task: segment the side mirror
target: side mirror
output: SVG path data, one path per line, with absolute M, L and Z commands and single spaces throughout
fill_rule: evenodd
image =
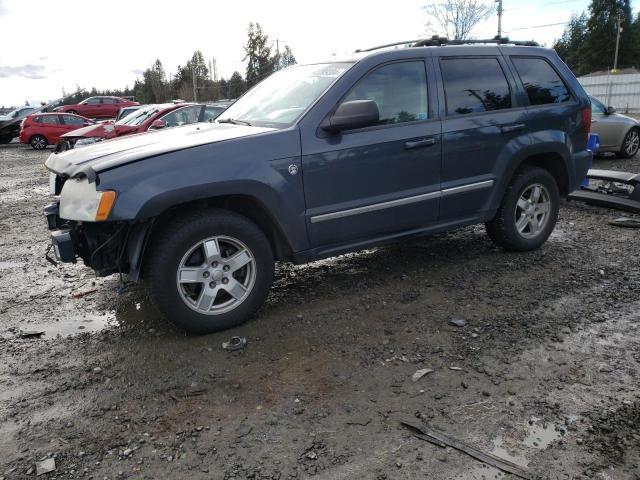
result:
M 610 106 L 608 106 L 605 111 L 606 115 L 610 115 L 615 113 L 616 111 L 616 109 L 614 107 Z
M 379 110 L 376 102 L 371 100 L 356 100 L 342 103 L 335 112 L 321 127 L 324 130 L 333 133 L 376 125 L 380 120 Z
M 153 121 L 149 128 L 152 129 L 161 129 L 166 127 L 166 123 L 165 121 L 160 119 L 157 119 Z

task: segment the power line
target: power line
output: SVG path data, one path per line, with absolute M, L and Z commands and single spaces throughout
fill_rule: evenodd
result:
M 542 25 L 538 25 L 526 27 L 512 28 L 508 33 L 512 31 L 525 30 L 539 28 L 551 27 L 552 26 L 566 25 L 570 22 L 561 22 L 557 23 L 547 24 Z

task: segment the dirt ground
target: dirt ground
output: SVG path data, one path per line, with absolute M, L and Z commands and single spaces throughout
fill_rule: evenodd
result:
M 438 447 L 412 436 L 399 421 L 430 426 L 472 446 L 525 467 L 533 479 L 640 479 L 640 287 L 639 230 L 611 227 L 608 222 L 622 213 L 575 203 L 564 203 L 556 231 L 541 250 L 522 254 L 507 253 L 491 244 L 481 226 L 302 266 L 279 265 L 271 298 L 255 320 L 233 330 L 203 337 L 186 336 L 159 318 L 139 285 L 120 284 L 117 278 L 97 279 L 83 265 L 52 265 L 43 258 L 49 239 L 41 209 L 47 202 L 47 174 L 42 165 L 48 154 L 11 144 L 0 151 L 0 480 L 35 477 L 37 462 L 54 457 L 56 469 L 40 478 L 337 479 L 516 479 L 456 450 Z M 597 160 L 599 168 L 640 171 L 640 158 Z M 246 336 L 246 350 L 229 354 L 220 345 L 232 335 Z M 414 383 L 411 377 L 418 369 L 434 370 Z M 21 331 L 45 331 L 41 337 L 22 338 Z M 463 319 L 467 325 L 455 326 L 449 322 Z

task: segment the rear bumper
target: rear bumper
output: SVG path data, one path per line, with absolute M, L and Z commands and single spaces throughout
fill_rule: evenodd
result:
M 569 193 L 579 189 L 582 182 L 586 176 L 588 171 L 591 167 L 593 160 L 593 152 L 589 150 L 585 150 L 574 153 L 572 165 L 574 171 L 569 173 Z

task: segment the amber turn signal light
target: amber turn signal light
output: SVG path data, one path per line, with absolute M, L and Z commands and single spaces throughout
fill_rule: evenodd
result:
M 115 202 L 117 196 L 115 191 L 103 191 L 100 200 L 96 214 L 95 221 L 106 221 L 110 213 Z

